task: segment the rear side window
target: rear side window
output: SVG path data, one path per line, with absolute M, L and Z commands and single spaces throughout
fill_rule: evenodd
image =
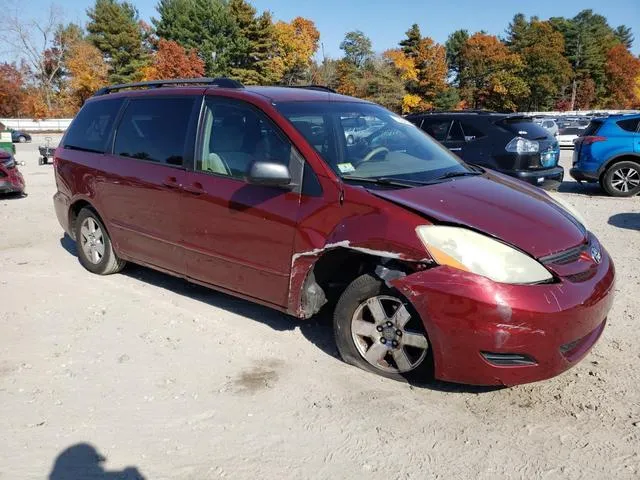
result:
M 582 135 L 583 136 L 591 136 L 596 135 L 602 123 L 598 121 L 593 121 L 589 123 L 589 124 Z
M 527 118 L 518 117 L 512 118 L 508 117 L 498 122 L 501 127 L 518 136 L 529 139 L 544 139 L 550 136 L 550 135 L 546 129 Z
M 64 138 L 64 148 L 80 150 L 99 153 L 103 153 L 108 150 L 107 145 L 114 122 L 117 115 L 123 102 L 122 98 L 113 100 L 104 100 L 89 102 L 82 108 L 75 118 Z
M 168 98 L 164 97 L 152 97 L 131 100 L 126 109 L 117 130 L 114 148 L 114 153 L 121 156 L 176 166 L 181 166 L 183 162 L 188 130 L 195 98 L 191 97 Z
M 637 119 L 633 119 L 621 120 L 617 122 L 617 125 L 624 130 L 630 132 L 636 132 L 638 129 L 638 124 L 640 120 L 640 119 L 635 118 Z
M 476 127 L 469 123 L 461 122 L 461 126 L 464 133 L 465 141 L 471 141 L 487 136 Z
M 424 119 L 421 129 L 424 131 L 436 140 L 441 142 L 445 140 L 451 124 L 451 120 L 430 120 Z

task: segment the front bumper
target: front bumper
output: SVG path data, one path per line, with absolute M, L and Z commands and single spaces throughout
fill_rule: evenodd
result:
M 437 267 L 396 280 L 392 283 L 412 304 L 422 319 L 430 341 L 433 352 L 435 375 L 439 380 L 478 385 L 516 385 L 550 378 L 570 368 L 585 356 L 603 331 L 607 316 L 612 304 L 615 268 L 604 248 L 600 265 L 594 264 L 586 271 L 551 284 L 531 285 L 512 285 L 496 283 L 486 278 L 447 267 Z M 517 354 L 533 360 L 533 364 L 501 365 L 489 362 L 487 354 Z

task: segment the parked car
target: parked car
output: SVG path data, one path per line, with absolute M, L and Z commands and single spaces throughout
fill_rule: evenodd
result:
M 570 171 L 571 176 L 578 181 L 583 181 L 592 183 L 599 182 L 601 186 L 609 195 L 619 197 L 630 197 L 640 193 L 640 114 L 633 115 L 613 115 L 603 119 L 593 120 L 575 143 L 573 158 L 573 167 Z
M 549 378 L 573 366 L 584 357 L 602 333 L 613 298 L 614 266 L 609 256 L 572 207 L 550 197 L 546 192 L 495 172 L 463 162 L 403 118 L 369 102 L 317 90 L 280 87 L 246 87 L 227 79 L 146 82 L 106 88 L 85 103 L 55 151 L 54 167 L 57 190 L 53 201 L 61 227 L 76 241 L 79 260 L 86 269 L 97 274 L 115 274 L 131 261 L 307 319 L 324 308 L 332 311 L 337 348 L 345 362 L 393 379 L 422 381 L 430 377 L 463 383 L 511 385 Z M 348 146 L 341 125 L 344 118 L 374 117 L 385 126 L 367 139 Z M 530 121 L 504 119 L 502 130 L 520 132 L 518 142 L 531 146 L 538 134 L 529 134 Z
M 24 179 L 17 166 L 17 162 L 12 154 L 4 150 L 0 150 L 0 194 L 24 193 L 25 187 Z
M 13 130 L 11 131 L 12 141 L 15 143 L 24 143 L 31 142 L 32 139 L 30 134 L 27 133 L 22 131 L 17 130 Z
M 342 127 L 344 131 L 347 144 L 350 145 L 363 138 L 370 136 L 384 125 L 375 119 L 368 119 L 364 117 L 360 117 L 356 119 L 352 118 L 347 118 L 341 119 Z
M 559 133 L 556 137 L 560 148 L 573 149 L 575 140 L 585 131 L 585 128 L 575 127 L 567 127 L 559 129 Z
M 554 119 L 540 118 L 542 119 L 534 119 L 534 123 L 546 129 L 551 135 L 556 136 L 558 135 L 559 127 Z
M 500 114 L 480 111 L 481 112 L 446 112 L 408 115 L 406 118 L 430 135 L 465 161 L 501 172 L 538 186 L 559 184 L 563 180 L 564 170 L 559 164 L 559 147 L 555 138 L 545 129 L 535 123 L 530 116 Z

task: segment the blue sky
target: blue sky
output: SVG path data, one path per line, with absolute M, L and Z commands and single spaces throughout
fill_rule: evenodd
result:
M 340 55 L 339 45 L 345 33 L 351 30 L 360 29 L 372 39 L 375 50 L 380 52 L 396 46 L 412 23 L 418 23 L 423 33 L 442 43 L 452 31 L 463 28 L 471 32 L 482 30 L 498 35 L 502 34 L 515 13 L 522 12 L 528 16 L 536 15 L 543 19 L 553 16 L 572 17 L 581 10 L 589 8 L 606 17 L 613 27 L 624 24 L 633 28 L 636 39 L 632 49 L 635 54 L 640 54 L 640 0 L 539 0 L 520 2 L 509 0 L 440 0 L 436 2 L 424 0 L 252 0 L 253 5 L 260 11 L 267 9 L 271 11 L 276 19 L 289 20 L 299 15 L 313 20 L 321 33 L 321 41 L 327 56 L 336 57 Z M 63 6 L 66 19 L 84 24 L 86 20 L 85 9 L 93 4 L 93 0 L 62 0 L 57 3 Z M 25 17 L 36 17 L 46 10 L 51 0 L 26 0 L 18 3 Z M 157 14 L 155 7 L 157 0 L 130 0 L 138 9 L 142 18 L 148 20 Z

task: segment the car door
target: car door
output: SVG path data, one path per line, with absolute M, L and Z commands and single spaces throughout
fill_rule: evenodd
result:
M 194 169 L 186 174 L 182 227 L 188 277 L 277 305 L 286 305 L 292 258 L 293 243 L 300 200 L 300 185 L 304 161 L 289 141 L 267 117 L 264 113 L 248 103 L 233 99 L 209 96 L 204 103 Z M 280 188 L 250 184 L 245 181 L 245 174 L 256 159 L 287 164 L 291 170 L 293 188 Z
M 102 160 L 103 177 L 99 183 L 100 195 L 105 201 L 105 214 L 112 229 L 111 233 L 119 251 L 125 256 L 137 261 L 183 275 L 185 268 L 181 240 L 180 220 L 181 210 L 181 186 L 185 181 L 186 174 L 184 164 L 187 158 L 192 158 L 195 139 L 198 99 L 203 97 L 155 95 L 133 98 L 128 101 L 116 130 L 113 145 L 113 153 Z

